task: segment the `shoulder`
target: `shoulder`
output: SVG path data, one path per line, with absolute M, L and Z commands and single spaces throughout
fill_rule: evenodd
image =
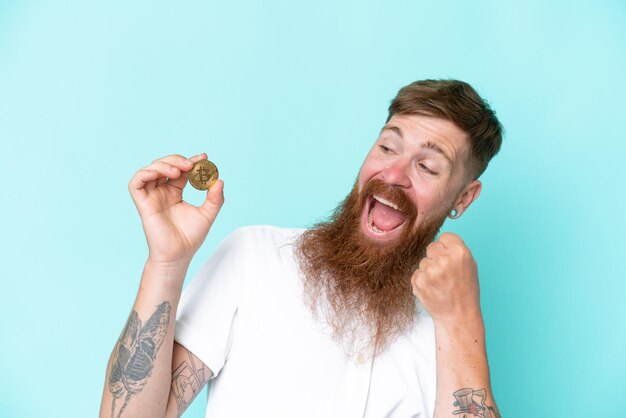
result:
M 290 251 L 304 230 L 293 228 L 283 228 L 267 225 L 240 227 L 234 230 L 222 240 L 208 259 L 202 270 L 212 270 L 218 266 L 228 267 L 234 271 L 243 271 L 247 261 L 259 260 L 259 262 L 264 262 L 277 255 L 281 256 L 286 250 Z
M 281 258 L 293 252 L 293 248 L 304 230 L 299 228 L 286 228 L 269 225 L 255 225 L 251 226 L 239 227 L 232 232 L 221 242 L 216 251 L 216 256 L 221 257 L 234 256 L 238 258 L 245 255 L 254 258 L 262 258 L 266 257 L 277 256 Z
M 255 225 L 237 228 L 229 235 L 225 238 L 224 243 L 242 245 L 256 247 L 280 247 L 284 245 L 293 244 L 305 230 L 300 228 L 287 228 L 268 225 Z

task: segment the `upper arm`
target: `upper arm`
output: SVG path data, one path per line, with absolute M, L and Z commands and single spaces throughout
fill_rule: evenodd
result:
M 199 392 L 203 389 L 209 379 L 213 376 L 213 372 L 197 357 L 183 346 L 174 341 L 172 360 L 172 373 L 171 386 L 166 413 L 166 418 L 173 418 L 180 417 Z

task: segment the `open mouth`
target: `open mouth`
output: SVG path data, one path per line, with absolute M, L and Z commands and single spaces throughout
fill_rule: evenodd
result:
M 407 217 L 395 203 L 384 198 L 378 195 L 373 195 L 368 198 L 366 206 L 366 226 L 365 230 L 371 235 L 377 238 L 391 238 L 400 232 L 406 222 Z

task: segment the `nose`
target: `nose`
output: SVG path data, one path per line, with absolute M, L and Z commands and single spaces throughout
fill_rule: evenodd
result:
M 408 188 L 412 185 L 408 173 L 409 163 L 403 160 L 398 159 L 386 167 L 382 170 L 381 175 L 382 179 L 388 184 L 406 188 Z

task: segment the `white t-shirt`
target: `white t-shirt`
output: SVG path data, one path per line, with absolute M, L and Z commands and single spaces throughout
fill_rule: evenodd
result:
M 316 321 L 304 302 L 302 284 L 294 254 L 294 244 L 303 230 L 258 226 L 238 229 L 223 241 L 181 296 L 174 339 L 202 360 L 214 373 L 206 411 L 206 418 L 242 417 L 269 418 L 350 418 L 354 417 L 383 418 L 432 417 L 435 397 L 435 344 L 432 320 L 425 313 L 420 313 L 413 330 L 392 343 L 388 349 L 373 360 L 357 361 L 350 357 L 333 341 L 321 321 Z

